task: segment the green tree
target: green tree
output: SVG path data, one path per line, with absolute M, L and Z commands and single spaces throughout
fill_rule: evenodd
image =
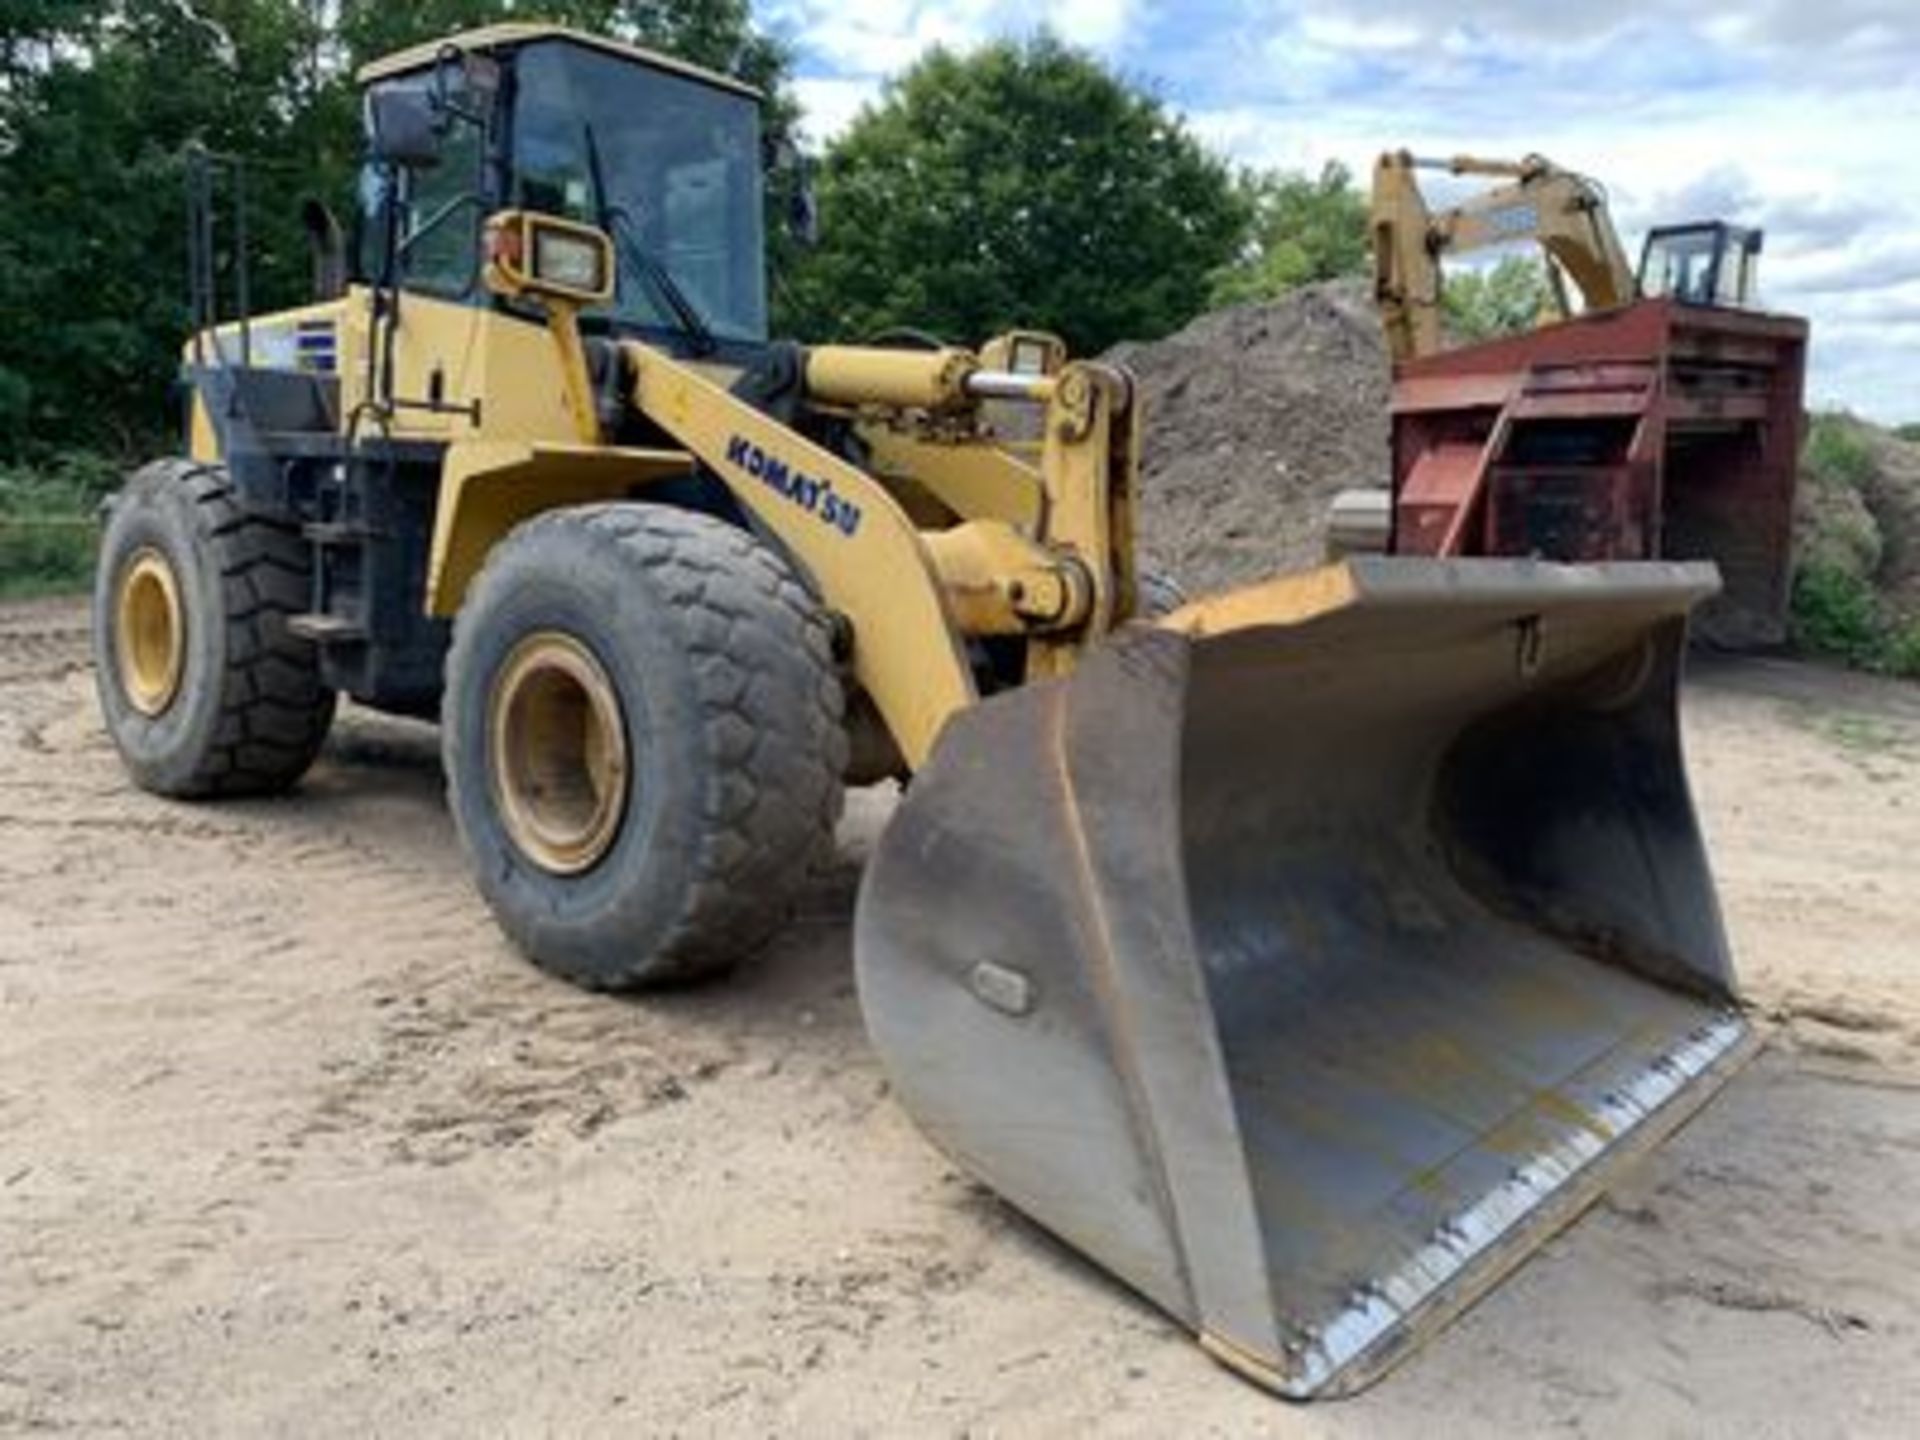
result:
M 1231 257 L 1244 231 L 1245 210 L 1229 174 L 1157 100 L 1126 85 L 1085 54 L 1044 35 L 1023 43 L 1000 42 L 961 57 L 937 47 L 893 83 L 827 152 L 819 189 L 823 242 L 802 264 L 787 295 L 790 317 L 808 338 L 854 338 L 895 326 L 916 326 L 971 343 L 1014 324 L 1052 329 L 1085 354 L 1127 337 L 1151 338 L 1178 327 L 1206 305 L 1209 275 Z
M 0 8 L 0 315 L 0 461 L 88 447 L 131 458 L 168 442 L 180 345 L 187 325 L 183 148 L 191 141 L 247 161 L 250 176 L 251 268 L 256 310 L 303 299 L 308 268 L 298 214 L 305 197 L 345 202 L 360 140 L 354 72 L 361 63 L 406 45 L 525 12 L 511 0 L 423 0 L 400 6 L 381 0 L 10 0 Z M 631 39 L 737 76 L 768 91 L 770 127 L 780 134 L 793 119 L 785 49 L 753 27 L 748 0 L 549 0 L 542 16 Z
M 1447 277 L 1443 297 L 1443 308 L 1448 329 L 1458 342 L 1468 343 L 1529 331 L 1552 306 L 1552 294 L 1543 262 L 1532 256 L 1508 255 L 1489 268 L 1459 269 Z
M 1317 177 L 1282 171 L 1249 172 L 1240 176 L 1239 185 L 1251 215 L 1249 239 L 1241 256 L 1215 274 L 1212 289 L 1214 304 L 1227 305 L 1276 298 L 1303 284 L 1365 273 L 1369 265 L 1368 204 L 1353 186 L 1350 170 L 1338 162 L 1328 162 Z
M 310 154 L 299 123 L 304 104 L 297 76 L 314 43 L 304 8 L 277 0 L 124 0 L 117 4 L 64 8 L 67 29 L 10 52 L 23 58 L 0 101 L 0 305 L 11 322 L 0 330 L 0 405 L 14 406 L 8 451 L 85 447 L 134 452 L 168 419 L 180 340 L 186 321 L 182 150 L 191 140 L 259 163 L 255 268 L 263 302 L 282 294 L 306 268 L 293 215 Z

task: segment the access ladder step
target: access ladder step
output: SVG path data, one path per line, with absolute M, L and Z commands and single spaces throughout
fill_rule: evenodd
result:
M 350 522 L 310 522 L 302 526 L 302 535 L 313 543 L 325 546 L 335 546 L 356 544 L 376 538 L 373 530 L 362 524 Z
M 286 622 L 288 631 L 297 637 L 317 643 L 343 643 L 364 642 L 368 637 L 368 632 L 361 621 L 348 617 L 322 613 L 309 613 L 291 616 Z

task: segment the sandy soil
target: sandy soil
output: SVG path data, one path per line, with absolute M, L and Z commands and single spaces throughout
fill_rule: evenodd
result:
M 753 1433 L 1478 1435 L 1560 1429 L 1611 1435 L 1900 1435 L 1920 1424 L 1920 692 L 1777 663 L 1710 666 L 1690 694 L 1688 728 L 1731 921 L 1754 996 L 1779 1027 L 1772 1051 L 1580 1224 L 1383 1384 L 1353 1402 L 1288 1408 L 1215 1368 L 1169 1324 L 950 1171 L 889 1100 L 852 998 L 847 921 L 860 853 L 886 814 L 883 795 L 855 796 L 841 870 L 820 888 L 788 939 L 747 975 L 699 992 L 632 1004 L 573 993 L 516 961 L 468 890 L 442 805 L 432 732 L 353 714 L 297 799 L 194 809 L 131 793 L 95 727 L 80 612 L 57 605 L 0 609 L 0 1429 L 191 1434 Z

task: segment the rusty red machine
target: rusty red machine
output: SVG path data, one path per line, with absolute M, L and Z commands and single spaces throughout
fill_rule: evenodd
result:
M 1752 308 L 1760 233 L 1714 222 L 1659 228 L 1649 234 L 1637 274 L 1625 268 L 1598 185 L 1539 160 L 1421 162 L 1404 155 L 1382 157 L 1375 198 L 1377 286 L 1393 355 L 1391 494 L 1373 500 L 1374 548 L 1416 556 L 1533 556 L 1562 561 L 1705 558 L 1719 565 L 1724 592 L 1696 618 L 1696 633 L 1711 644 L 1742 649 L 1781 643 L 1787 635 L 1797 464 L 1803 438 L 1807 323 Z M 1445 255 L 1530 234 L 1540 241 L 1559 310 L 1530 332 L 1449 348 L 1441 341 L 1439 262 Z M 1499 173 L 1510 182 L 1452 211 L 1429 215 L 1407 177 L 1415 167 L 1442 163 L 1456 174 Z M 1586 307 L 1577 313 L 1567 300 L 1568 279 L 1580 287 Z

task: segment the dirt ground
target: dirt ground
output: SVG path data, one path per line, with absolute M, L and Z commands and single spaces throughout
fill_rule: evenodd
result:
M 1778 1027 L 1771 1051 L 1595 1211 L 1385 1382 L 1354 1401 L 1290 1408 L 1217 1369 L 1169 1323 L 952 1172 L 892 1102 L 862 1033 L 850 982 L 848 920 L 860 854 L 886 815 L 886 795 L 854 796 L 841 866 L 777 950 L 729 984 L 639 1003 L 584 996 L 541 978 L 508 951 L 467 886 L 443 808 L 432 732 L 353 713 L 303 792 L 288 801 L 189 809 L 130 792 L 96 728 L 76 606 L 0 609 L 0 1430 L 194 1434 L 469 1434 L 1476 1435 L 1556 1430 L 1611 1435 L 1913 1435 L 1920 1420 L 1920 691 L 1770 661 L 1707 666 L 1689 693 L 1688 735 L 1733 931 L 1752 994 Z

